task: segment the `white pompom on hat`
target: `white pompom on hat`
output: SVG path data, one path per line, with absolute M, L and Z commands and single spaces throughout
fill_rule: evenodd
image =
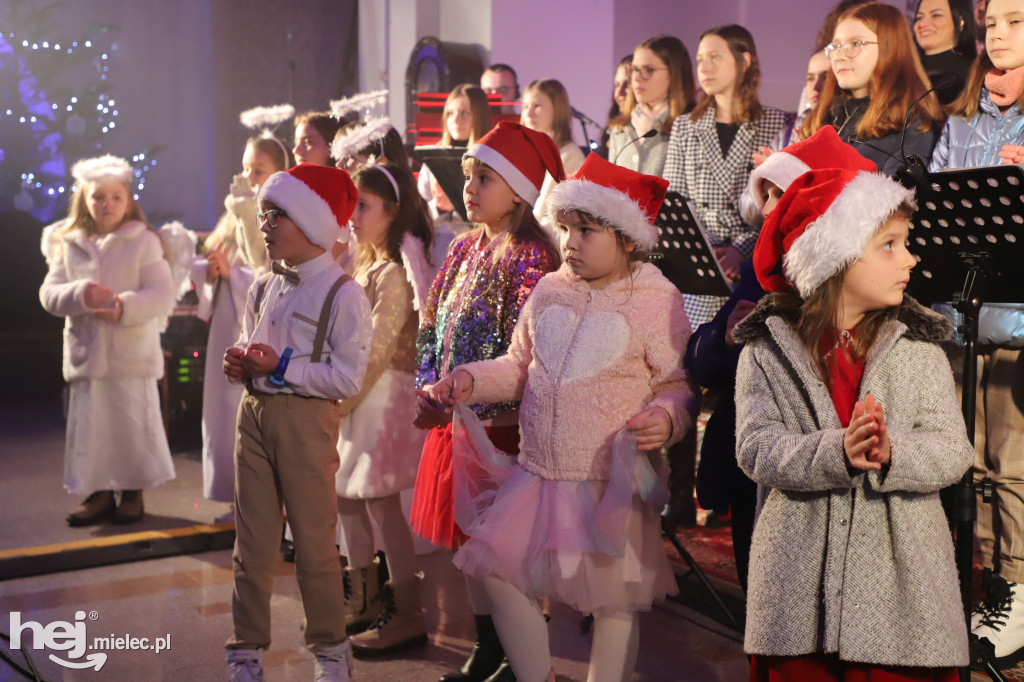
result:
M 591 152 L 577 172 L 552 190 L 546 205 L 549 216 L 554 224 L 559 212 L 577 210 L 584 212 L 607 224 L 631 240 L 642 251 L 648 253 L 656 247 L 658 238 L 657 228 L 653 224 L 663 203 L 669 182 L 663 178 L 642 174 L 613 164 Z
M 879 173 L 831 168 L 810 171 L 800 176 L 791 183 L 774 210 L 765 221 L 754 250 L 753 263 L 758 280 L 766 291 L 779 291 L 794 287 L 801 298 L 806 299 L 823 283 L 862 256 L 869 241 L 883 224 L 905 203 L 915 211 L 914 191 Z M 784 275 L 775 272 L 781 259 Z
M 77 184 L 94 183 L 105 181 L 118 181 L 130 186 L 132 181 L 134 171 L 132 166 L 125 159 L 109 154 L 80 160 L 71 167 L 71 173 Z
M 462 158 L 476 158 L 491 168 L 505 180 L 516 194 L 531 206 L 536 205 L 546 173 L 550 174 L 557 183 L 566 179 L 558 148 L 547 134 L 532 130 L 518 123 L 510 121 L 502 121 L 468 149 Z
M 308 163 L 303 163 L 290 169 L 272 174 L 260 189 L 257 201 L 268 200 L 282 209 L 312 243 L 328 251 L 342 236 L 358 199 L 358 192 L 348 173 L 340 169 Z

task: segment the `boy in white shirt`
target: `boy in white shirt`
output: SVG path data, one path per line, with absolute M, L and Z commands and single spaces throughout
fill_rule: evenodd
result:
M 345 171 L 305 163 L 271 176 L 260 190 L 258 218 L 274 268 L 250 287 L 241 338 L 224 353 L 223 370 L 230 380 L 246 382 L 247 387 L 239 409 L 235 455 L 236 541 L 234 551 L 233 634 L 226 646 L 232 681 L 262 680 L 262 652 L 270 646 L 271 621 L 270 604 L 284 505 L 296 545 L 296 573 L 306 618 L 305 641 L 316 657 L 316 680 L 347 682 L 350 678 L 351 647 L 345 633 L 343 582 L 336 549 L 335 474 L 339 465 L 336 447 L 341 419 L 336 402 L 358 394 L 365 373 L 371 336 L 370 308 L 362 288 L 336 264 L 329 249 L 339 239 L 357 201 L 357 190 Z

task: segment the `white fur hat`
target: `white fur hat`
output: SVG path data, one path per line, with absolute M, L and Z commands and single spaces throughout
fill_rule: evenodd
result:
M 78 184 L 100 182 L 106 180 L 118 181 L 130 186 L 132 181 L 133 173 L 133 168 L 125 159 L 109 154 L 102 156 L 79 160 L 71 168 L 72 175 Z
M 653 223 L 662 205 L 669 183 L 662 178 L 643 174 L 615 165 L 603 159 L 595 153 L 591 153 L 577 172 L 552 190 L 546 205 L 549 216 L 554 223 L 558 212 L 570 210 L 583 211 L 606 223 L 635 243 L 640 250 L 648 253 L 657 246 L 658 232 Z

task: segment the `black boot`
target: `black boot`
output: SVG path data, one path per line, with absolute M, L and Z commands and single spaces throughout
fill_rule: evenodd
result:
M 498 671 L 504 660 L 504 652 L 496 632 L 491 616 L 487 615 L 475 615 L 476 639 L 469 657 L 460 670 L 443 675 L 438 682 L 484 682 Z
M 670 498 L 662 514 L 671 526 L 694 527 L 697 521 L 697 508 L 694 494 L 695 490 L 696 428 L 692 427 L 683 439 L 668 449 L 667 458 L 670 470 L 668 483 Z

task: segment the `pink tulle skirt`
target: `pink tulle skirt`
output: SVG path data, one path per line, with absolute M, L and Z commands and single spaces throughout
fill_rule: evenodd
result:
M 659 513 L 667 498 L 667 490 L 646 453 L 638 453 L 634 441 L 623 431 L 614 439 L 612 472 L 609 480 L 567 481 L 545 479 L 522 468 L 516 458 L 493 447 L 480 422 L 469 409 L 461 407 L 457 410 L 453 431 L 453 475 L 455 520 L 469 538 L 455 555 L 453 563 L 465 573 L 479 577 L 491 575 L 505 579 L 532 598 L 551 597 L 584 612 L 649 610 L 653 601 L 679 593 L 661 537 Z

